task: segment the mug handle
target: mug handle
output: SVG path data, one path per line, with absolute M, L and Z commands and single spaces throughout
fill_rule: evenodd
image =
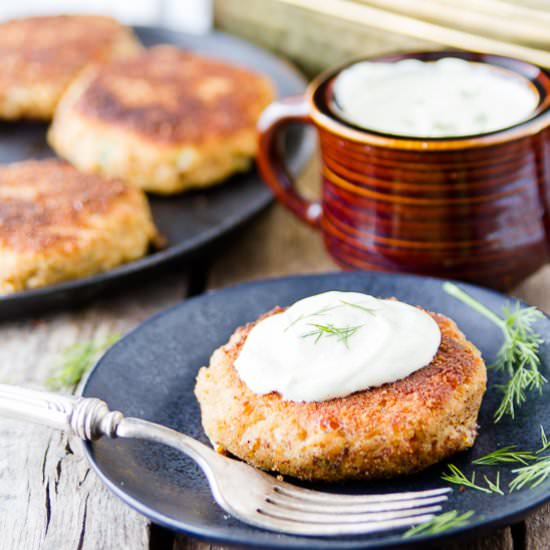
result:
M 263 112 L 258 122 L 258 156 L 257 161 L 260 173 L 275 195 L 287 208 L 304 221 L 314 227 L 320 228 L 322 209 L 320 201 L 312 201 L 305 198 L 296 190 L 295 183 L 286 166 L 278 138 L 280 132 L 287 123 L 296 122 L 307 124 L 313 124 L 309 111 L 309 106 L 305 96 L 292 96 L 272 103 Z

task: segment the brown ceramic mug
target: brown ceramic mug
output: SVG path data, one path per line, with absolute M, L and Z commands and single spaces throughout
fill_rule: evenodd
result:
M 455 57 L 502 67 L 526 77 L 538 91 L 539 103 L 531 118 L 507 129 L 473 136 L 449 138 L 411 138 L 394 136 L 357 127 L 339 117 L 332 106 L 332 91 L 335 78 L 345 66 L 322 74 L 310 84 L 305 96 L 288 98 L 269 105 L 259 121 L 259 168 L 263 177 L 280 201 L 306 222 L 321 229 L 328 251 L 343 268 L 410 272 L 468 280 L 504 290 L 510 289 L 545 263 L 549 254 L 550 164 L 550 76 L 543 69 L 519 60 L 498 56 L 465 52 L 427 52 L 383 57 L 376 60 L 388 62 L 408 58 L 435 60 L 444 57 Z M 287 123 L 312 123 L 318 130 L 322 160 L 322 196 L 319 202 L 309 201 L 298 193 L 281 157 L 277 136 Z

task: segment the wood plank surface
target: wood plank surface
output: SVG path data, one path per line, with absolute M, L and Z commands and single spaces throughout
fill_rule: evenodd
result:
M 525 529 L 524 542 L 526 550 L 547 550 L 550 546 L 550 505 L 546 505 L 528 517 L 525 523 Z
M 0 423 L 0 550 L 58 550 L 71 549 L 86 550 L 107 549 L 150 550 L 150 522 L 125 505 L 105 488 L 90 469 L 80 450 L 80 442 L 53 430 L 28 424 L 2 419 Z M 151 314 L 180 300 L 187 292 L 186 276 L 156 278 L 154 283 L 78 311 L 62 313 L 38 320 L 0 325 L 0 382 L 41 387 L 49 376 L 62 350 L 72 343 L 103 337 L 116 332 L 124 333 Z

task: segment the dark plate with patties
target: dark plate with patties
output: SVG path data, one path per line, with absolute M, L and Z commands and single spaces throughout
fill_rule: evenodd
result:
M 108 290 L 115 290 L 146 277 L 175 261 L 189 260 L 203 252 L 255 216 L 271 202 L 272 195 L 262 182 L 256 170 L 235 175 L 221 185 L 206 190 L 194 191 L 166 197 L 155 195 L 149 197 L 155 223 L 167 242 L 166 248 L 151 253 L 140 259 L 100 274 L 41 288 L 0 296 L 0 321 L 43 313 L 49 310 L 70 307 L 83 303 Z M 152 27 L 139 27 L 134 30 L 145 47 L 160 43 L 172 44 L 202 54 L 244 66 L 267 76 L 272 80 L 280 97 L 301 93 L 305 88 L 305 80 L 292 66 L 265 51 L 246 42 L 221 32 L 215 32 L 201 37 Z M 22 160 L 48 158 L 54 155 L 46 143 L 47 124 L 32 122 L 0 122 L 0 163 L 4 164 Z M 315 136 L 299 128 L 290 128 L 284 144 L 290 168 L 296 173 L 303 167 L 313 151 Z
M 86 454 L 103 481 L 124 501 L 157 523 L 217 543 L 276 548 L 329 548 L 333 549 L 398 548 L 403 545 L 423 548 L 460 537 L 478 536 L 522 519 L 529 512 L 550 500 L 550 478 L 536 487 L 508 492 L 516 464 L 504 464 L 497 467 L 471 465 L 472 461 L 506 445 L 534 451 L 541 447 L 541 425 L 550 431 L 550 384 L 545 385 L 542 394 L 530 393 L 526 402 L 517 412 L 515 419 L 506 417 L 496 424 L 492 418 L 502 396 L 494 387 L 506 378 L 494 370 L 488 370 L 488 382 L 479 417 L 479 436 L 472 449 L 455 455 L 419 473 L 384 481 L 350 481 L 331 484 L 295 482 L 314 489 L 355 494 L 381 493 L 450 487 L 441 477 L 452 463 L 469 476 L 474 472 L 481 485 L 485 474 L 493 482 L 498 469 L 503 494 L 489 494 L 452 485 L 453 491 L 442 511 L 474 512 L 465 526 L 451 529 L 440 535 L 420 535 L 403 539 L 404 529 L 362 536 L 325 538 L 307 538 L 284 535 L 250 527 L 227 515 L 214 501 L 204 475 L 194 463 L 176 451 L 156 444 L 125 440 L 102 440 L 86 446 Z M 198 369 L 207 364 L 212 351 L 224 343 L 236 328 L 254 320 L 277 305 L 286 306 L 301 298 L 328 290 L 359 291 L 382 297 L 391 297 L 440 313 L 454 320 L 467 338 L 480 350 L 487 364 L 493 363 L 503 337 L 494 324 L 445 292 L 439 279 L 406 275 L 357 272 L 293 277 L 246 284 L 192 298 L 144 323 L 114 346 L 91 372 L 83 391 L 84 395 L 99 397 L 128 416 L 136 416 L 166 425 L 209 444 L 202 427 L 199 406 L 193 392 Z M 510 299 L 494 291 L 459 283 L 465 291 L 497 314 Z M 548 378 L 550 362 L 550 344 L 545 341 L 540 347 L 541 371 Z M 550 333 L 550 319 L 544 316 L 534 327 L 543 336 Z

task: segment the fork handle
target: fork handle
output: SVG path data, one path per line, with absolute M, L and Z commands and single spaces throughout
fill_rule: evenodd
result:
M 0 384 L 0 416 L 6 416 L 19 420 L 29 421 L 62 430 L 85 441 L 92 441 L 104 436 L 112 438 L 141 439 L 158 442 L 178 449 L 194 459 L 209 474 L 207 461 L 220 460 L 220 455 L 204 444 L 184 434 L 158 424 L 135 418 L 125 418 L 120 411 L 110 411 L 106 403 L 98 398 L 88 398 L 63 395 L 9 385 Z
M 0 384 L 0 415 L 41 424 L 65 431 L 87 441 L 95 440 L 102 436 L 115 437 L 117 428 L 123 419 L 123 414 L 117 411 L 111 412 L 105 402 L 96 398 L 87 398 L 61 395 L 47 392 L 27 389 L 9 385 Z

